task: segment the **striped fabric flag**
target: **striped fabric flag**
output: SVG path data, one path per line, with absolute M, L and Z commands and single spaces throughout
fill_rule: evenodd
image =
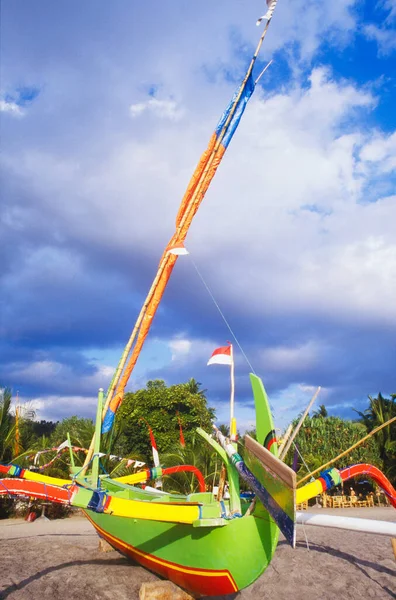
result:
M 265 20 L 269 22 L 272 17 L 277 3 L 277 0 L 266 0 L 267 5 L 268 9 L 266 13 L 257 20 L 256 25 L 260 25 L 261 21 Z
M 147 297 L 137 339 L 114 394 L 110 394 L 110 399 L 102 425 L 102 433 L 106 433 L 111 430 L 117 410 L 123 400 L 125 389 L 147 336 L 167 284 L 179 255 L 186 254 L 184 247 L 184 242 L 192 221 L 202 201 L 229 144 L 238 126 L 247 104 L 256 87 L 252 74 L 251 65 L 243 82 L 235 92 L 231 101 L 222 115 L 205 151 L 202 155 L 190 181 L 181 203 L 176 220 L 176 230 L 168 244 L 160 261 L 156 278 L 156 284 Z
M 159 455 L 158 453 L 156 441 L 151 427 L 147 420 L 143 418 L 138 419 L 144 422 L 148 428 L 150 440 L 152 448 L 153 462 L 155 467 L 159 467 L 160 466 Z

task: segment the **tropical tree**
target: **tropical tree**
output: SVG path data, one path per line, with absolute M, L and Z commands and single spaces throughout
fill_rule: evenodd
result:
M 170 467 L 178 465 L 186 464 L 194 466 L 200 470 L 205 480 L 208 489 L 212 488 L 220 473 L 222 462 L 220 457 L 216 451 L 204 440 L 198 434 L 194 434 L 191 438 L 189 444 L 184 447 L 179 444 L 175 444 L 175 450 L 161 454 L 161 463 L 166 467 Z M 198 481 L 193 473 L 185 472 L 180 472 L 164 478 L 163 486 L 166 491 L 184 493 L 188 494 L 199 490 Z
M 34 437 L 30 426 L 36 413 L 27 405 L 18 408 L 18 417 L 16 420 L 16 415 L 11 413 L 12 393 L 11 388 L 7 387 L 5 388 L 0 388 L 0 461 L 4 462 L 8 462 L 24 454 L 26 450 L 31 444 Z
M 328 417 L 328 412 L 324 404 L 323 404 L 319 406 L 318 410 L 313 413 L 313 418 L 324 418 Z
M 310 471 L 313 471 L 352 446 L 356 442 L 362 439 L 367 433 L 366 427 L 361 423 L 344 420 L 338 417 L 315 418 L 307 416 L 298 434 L 295 441 L 303 458 Z M 381 468 L 382 463 L 376 439 L 370 439 L 333 465 L 339 469 L 348 465 L 363 462 L 372 464 Z M 305 465 L 301 464 L 298 472 L 300 476 L 307 474 L 307 469 Z M 287 455 L 287 462 L 291 465 L 292 457 L 292 452 Z M 298 422 L 296 418 L 294 427 Z
M 7 462 L 11 460 L 13 452 L 13 447 L 15 439 L 15 419 L 11 414 L 11 409 L 12 393 L 10 388 L 6 387 L 7 388 L 0 388 L 0 461 Z
M 53 432 L 50 437 L 51 445 L 56 447 L 67 439 L 67 435 L 69 433 L 72 445 L 78 446 L 84 448 L 88 448 L 94 433 L 94 424 L 91 419 L 74 416 L 65 419 L 57 423 Z
M 229 437 L 230 435 L 230 428 L 228 424 L 223 423 L 218 426 L 219 431 L 226 437 Z
M 208 390 L 202 390 L 200 389 L 201 383 L 196 381 L 194 378 L 190 378 L 188 382 L 184 384 L 188 390 L 191 394 L 197 394 L 201 396 L 201 397 L 205 397 L 206 391 Z
M 161 380 L 147 382 L 146 388 L 133 393 L 127 393 L 117 415 L 117 420 L 120 424 L 122 432 L 119 441 L 118 450 L 125 455 L 130 452 L 134 452 L 148 460 L 151 455 L 151 446 L 147 422 L 154 432 L 159 452 L 170 452 L 179 441 L 179 423 L 181 424 L 187 446 L 192 440 L 196 427 L 200 426 L 204 429 L 211 431 L 211 424 L 215 416 L 214 410 L 208 407 L 205 395 L 199 388 L 199 384 L 195 380 L 192 386 L 191 382 L 168 386 Z
M 392 394 L 390 398 L 384 398 L 380 392 L 377 397 L 368 396 L 369 400 L 369 407 L 362 412 L 356 410 L 360 417 L 362 422 L 369 432 L 396 416 L 396 394 Z M 375 436 L 379 449 L 379 453 L 383 464 L 382 467 L 386 475 L 392 480 L 396 481 L 396 421 L 379 431 Z

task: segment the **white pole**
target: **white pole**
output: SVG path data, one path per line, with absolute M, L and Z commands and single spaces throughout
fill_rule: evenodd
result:
M 307 512 L 296 512 L 296 523 L 299 524 L 350 530 L 381 535 L 385 535 L 389 537 L 396 537 L 396 522 L 390 522 L 371 519 L 367 519 L 348 517 L 342 517 L 335 515 L 319 514 L 315 514 Z
M 292 432 L 293 427 L 292 424 L 290 424 L 286 431 L 282 441 L 278 448 L 278 456 L 281 457 L 282 455 L 283 448 L 284 448 Z
M 281 455 L 278 457 L 282 460 L 284 460 L 289 449 L 293 441 L 297 435 L 309 411 L 316 399 L 321 389 L 321 386 L 319 386 L 316 391 L 309 403 L 300 420 L 298 424 L 292 434 L 283 450 Z
M 230 407 L 230 437 L 232 441 L 236 441 L 236 424 L 234 414 L 234 404 L 235 386 L 234 367 L 234 363 L 233 346 L 231 343 L 230 346 L 231 366 L 230 369 L 231 386 Z

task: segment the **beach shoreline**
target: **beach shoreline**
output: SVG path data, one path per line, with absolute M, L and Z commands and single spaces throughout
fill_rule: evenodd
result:
M 139 598 L 139 590 L 142 583 L 156 581 L 158 577 L 113 551 L 105 553 L 99 551 L 97 534 L 86 518 L 74 515 L 70 518 L 51 521 L 39 518 L 31 524 L 21 519 L 0 520 L 0 598 L 12 600 L 60 600 L 69 597 L 85 600 L 117 598 L 117 600 L 133 600 Z M 297 528 L 297 547 L 293 551 L 282 537 L 272 563 L 260 578 L 248 588 L 229 598 L 244 600 L 263 598 L 306 600 L 356 598 L 396 599 L 396 565 L 390 537 L 304 525 Z M 350 509 L 310 509 L 311 512 L 396 522 L 396 511 L 389 507 Z M 235 552 L 241 552 L 236 539 Z

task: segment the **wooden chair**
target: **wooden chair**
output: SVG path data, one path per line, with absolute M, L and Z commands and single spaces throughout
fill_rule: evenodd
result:
M 350 499 L 350 497 L 346 496 L 342 496 L 342 499 L 343 507 L 347 508 L 348 507 L 352 507 L 353 505 Z
M 333 500 L 332 507 L 335 508 L 341 508 L 343 507 L 342 496 L 333 496 Z
M 329 496 L 325 493 L 323 493 L 322 496 L 322 502 L 323 508 L 330 507 L 332 506 L 331 496 Z

